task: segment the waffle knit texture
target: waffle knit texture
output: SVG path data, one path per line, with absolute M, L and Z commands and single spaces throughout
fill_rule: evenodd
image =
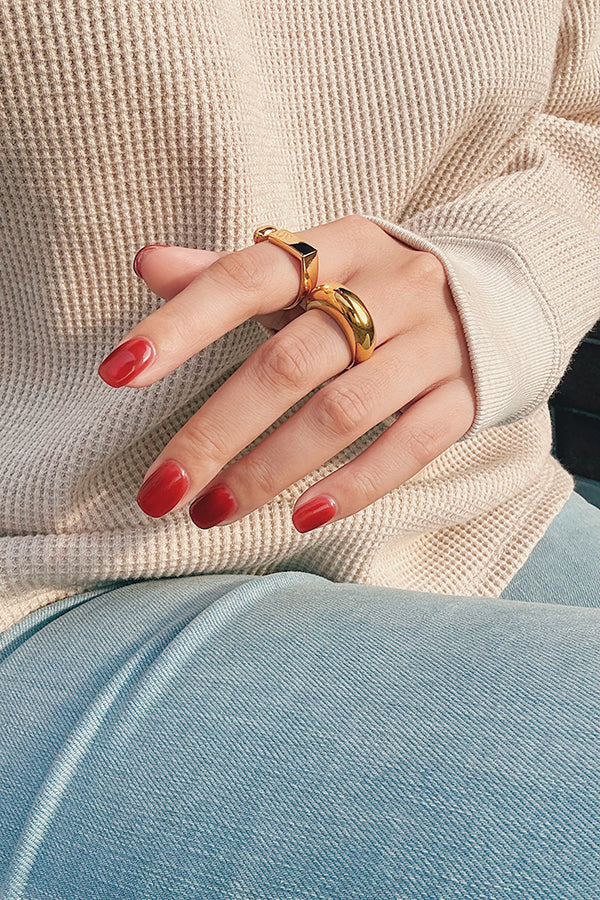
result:
M 599 316 L 598 196 L 599 16 L 597 0 L 295 0 L 60 0 L 3 0 L 0 9 L 0 629 L 53 601 L 115 582 L 213 572 L 254 574 L 299 568 L 331 579 L 452 594 L 497 597 L 527 558 L 573 489 L 573 477 L 551 456 L 552 438 L 548 402 L 577 345 Z M 158 243 L 231 251 L 251 244 L 254 227 L 265 222 L 298 231 L 353 213 L 362 214 L 411 247 L 431 251 L 442 261 L 464 327 L 476 384 L 477 412 L 471 430 L 412 478 L 356 514 L 302 535 L 291 525 L 292 504 L 305 489 L 356 456 L 397 420 L 391 417 L 240 521 L 204 531 L 194 526 L 186 509 L 152 520 L 134 502 L 144 474 L 166 443 L 269 334 L 253 319 L 240 324 L 151 387 L 115 391 L 98 378 L 97 366 L 131 328 L 162 303 L 131 270 L 132 257 L 143 244 Z M 247 452 L 304 404 L 310 393 L 239 454 Z

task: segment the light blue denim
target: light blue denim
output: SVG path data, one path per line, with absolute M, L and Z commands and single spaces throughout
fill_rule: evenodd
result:
M 4 900 L 358 900 L 586 900 L 599 897 L 599 565 L 600 511 L 574 493 L 500 599 L 448 596 L 335 582 L 294 570 L 262 576 L 217 574 L 121 583 L 44 607 L 0 636 L 0 897 Z

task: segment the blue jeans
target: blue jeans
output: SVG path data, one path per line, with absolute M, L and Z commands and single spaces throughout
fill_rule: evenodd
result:
M 0 635 L 0 895 L 3 900 L 165 900 L 185 898 L 208 900 L 426 900 L 430 898 L 585 900 L 598 896 L 599 788 L 599 510 L 574 493 L 500 599 L 446 596 L 332 581 L 296 570 L 262 576 L 219 574 L 148 580 L 91 592 L 46 606 Z

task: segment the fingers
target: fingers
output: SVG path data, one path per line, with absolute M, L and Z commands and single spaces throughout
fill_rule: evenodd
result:
M 354 215 L 299 233 L 303 240 L 324 252 L 318 282 L 341 281 L 362 298 L 377 324 L 377 351 L 369 361 L 344 372 L 352 354 L 338 324 L 319 309 L 301 314 L 255 351 L 169 442 L 148 472 L 138 495 L 138 505 L 155 518 L 192 502 L 189 514 L 199 527 L 228 524 L 268 502 L 274 495 L 320 466 L 399 409 L 404 412 L 400 420 L 354 461 L 314 486 L 295 504 L 294 523 L 300 532 L 355 513 L 408 479 L 467 432 L 475 413 L 474 387 L 463 362 L 466 350 L 456 338 L 455 313 L 442 265 L 433 257 L 399 245 L 375 224 Z M 136 259 L 136 270 L 169 301 L 136 326 L 121 343 L 140 347 L 143 365 L 121 382 L 135 387 L 153 383 L 208 344 L 252 316 L 280 310 L 297 295 L 299 268 L 296 260 L 267 241 L 230 253 L 163 247 L 146 248 Z M 288 410 L 325 381 L 326 385 L 262 442 L 223 471 L 226 466 Z M 391 432 L 400 443 L 397 448 L 388 436 Z M 440 399 L 455 406 L 440 406 Z
M 474 405 L 468 385 L 460 379 L 454 379 L 427 392 L 407 409 L 396 423 L 390 427 L 360 455 L 311 487 L 296 502 L 292 515 L 293 525 L 302 533 L 354 514 L 370 505 L 412 477 L 466 433 L 473 419 Z M 275 436 L 270 436 L 258 448 L 218 476 L 189 508 L 192 519 L 199 527 L 211 527 L 218 524 L 229 524 L 262 505 L 258 498 L 262 495 L 265 502 L 281 490 L 280 471 L 285 470 L 284 484 L 294 483 L 306 473 L 300 469 L 314 470 L 327 459 L 309 456 L 305 465 L 292 472 L 292 466 L 286 466 Z M 388 415 L 365 418 L 367 424 L 362 433 Z M 277 432 L 278 437 L 288 424 L 292 433 L 293 427 L 289 419 Z M 351 432 L 347 432 L 343 445 L 352 442 Z M 330 457 L 343 448 L 338 446 L 336 451 L 330 451 Z
M 207 439 L 204 426 L 198 434 L 184 435 L 186 426 L 169 443 L 159 458 L 170 466 L 175 462 L 190 475 L 189 487 L 173 509 L 177 509 L 189 502 L 202 490 L 202 498 L 218 483 L 226 486 L 219 489 L 218 496 L 194 502 L 189 513 L 200 528 L 216 524 L 214 504 L 217 503 L 223 524 L 242 517 L 267 502 L 283 489 L 324 463 L 367 431 L 430 387 L 439 375 L 439 354 L 430 353 L 424 361 L 420 344 L 413 334 L 400 336 L 381 346 L 369 361 L 353 368 L 334 379 L 313 396 L 256 447 L 222 471 L 228 460 L 251 441 L 245 431 L 253 416 L 259 418 L 258 433 L 264 432 L 261 407 L 272 388 L 266 378 L 264 395 L 256 396 L 238 407 L 242 421 L 231 422 L 231 428 L 243 437 L 226 436 L 223 428 Z M 227 408 L 219 400 L 217 391 L 198 413 L 199 421 L 210 419 L 211 411 L 206 412 L 206 405 L 216 398 L 215 409 Z M 314 334 L 310 326 L 311 311 L 292 324 L 307 327 L 307 335 Z M 240 387 L 233 386 L 234 394 L 239 395 Z M 222 506 L 226 498 L 230 506 Z M 330 351 L 335 353 L 336 341 Z M 299 394 L 307 393 L 306 386 Z M 198 437 L 204 452 L 197 444 Z
M 140 387 L 150 385 L 175 369 L 200 350 L 254 315 L 275 311 L 291 303 L 297 294 L 299 283 L 299 263 L 284 250 L 266 241 L 220 255 L 208 267 L 200 257 L 195 265 L 200 269 L 176 277 L 173 271 L 164 281 L 167 292 L 181 288 L 169 300 L 135 326 L 100 365 L 98 374 L 112 386 Z M 348 216 L 298 233 L 301 238 L 319 249 L 319 281 L 336 280 L 346 283 L 359 263 L 363 266 L 376 257 L 383 246 L 389 254 L 389 237 L 374 223 L 359 216 Z M 165 258 L 173 249 L 156 247 L 139 259 L 139 267 L 152 273 L 159 254 Z M 179 256 L 193 262 L 193 253 L 187 248 L 179 248 Z M 356 252 L 357 242 L 361 247 L 360 257 Z
M 289 409 L 322 383 L 343 371 L 352 359 L 351 351 L 336 322 L 320 310 L 309 310 L 293 321 L 281 332 L 259 346 L 185 424 L 167 444 L 147 472 L 138 499 L 142 508 L 150 514 L 161 515 L 168 511 L 175 511 L 188 503 L 229 462 Z M 154 507 L 154 496 L 147 504 L 146 499 L 156 493 L 156 484 L 147 482 L 166 460 L 176 460 L 188 478 L 184 493 L 177 497 L 177 505 L 168 505 L 173 495 L 166 496 L 164 505 Z M 307 442 L 307 435 L 297 434 L 293 439 L 292 456 L 297 457 L 299 447 Z M 389 335 L 384 330 L 382 341 Z M 270 498 L 263 497 L 261 504 Z
M 382 346 L 372 358 L 340 375 L 308 399 L 306 403 L 248 454 L 239 459 L 213 479 L 191 505 L 190 514 L 194 522 L 201 527 L 230 523 L 261 506 L 284 489 L 325 463 L 367 431 L 384 420 L 431 384 L 435 364 L 419 365 L 419 352 L 413 335 L 402 335 Z M 228 511 L 227 517 L 215 522 L 213 508 L 217 502 L 216 512 L 222 512 L 223 485 L 235 502 L 235 507 Z M 214 486 L 219 487 L 216 498 L 209 496 Z
M 221 470 L 288 410 L 314 389 L 344 370 L 353 356 L 338 323 L 321 310 L 315 309 L 303 313 L 278 334 L 259 346 L 202 406 L 167 444 L 147 472 L 138 495 L 138 504 L 150 515 L 159 516 L 185 506 Z M 388 354 L 381 354 L 383 344 L 394 335 L 396 316 L 381 284 L 364 276 L 348 285 L 363 299 L 377 321 L 377 339 L 380 346 L 373 358 L 378 357 L 370 377 L 383 378 L 393 386 L 397 366 L 392 365 L 387 373 L 377 374 Z M 437 348 L 429 354 L 433 365 L 424 365 L 421 349 L 416 355 L 412 348 L 404 353 L 401 384 L 404 392 L 418 384 L 421 391 L 446 374 L 440 367 L 440 360 L 444 358 Z M 315 467 L 298 472 L 298 453 L 301 460 L 308 458 L 307 434 L 302 432 L 302 419 L 292 438 L 290 448 L 280 450 L 295 460 L 295 479 Z M 167 460 L 178 465 L 172 477 L 180 476 L 172 486 L 168 477 L 166 490 L 160 485 L 165 472 L 158 471 Z M 395 401 L 393 392 L 387 396 L 391 411 L 414 398 L 415 393 L 402 394 L 402 403 Z M 339 441 L 347 436 L 337 433 L 324 459 L 328 458 L 341 448 Z M 372 422 L 382 421 L 390 413 L 380 408 L 380 418 Z M 350 438 L 355 439 L 370 426 L 366 424 Z M 313 438 L 318 454 L 323 452 L 318 440 Z M 259 506 L 271 498 L 262 495 Z M 415 373 L 408 378 L 408 369 Z M 421 378 L 431 379 L 421 384 Z

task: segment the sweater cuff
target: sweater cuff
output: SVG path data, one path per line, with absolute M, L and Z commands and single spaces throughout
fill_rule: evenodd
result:
M 509 423 L 528 415 L 548 400 L 561 376 L 557 325 L 529 267 L 516 248 L 498 240 L 437 232 L 431 240 L 377 216 L 365 215 L 389 234 L 417 250 L 429 251 L 437 257 L 444 267 L 447 279 L 464 331 L 472 368 L 476 393 L 476 414 L 471 427 L 460 440 L 464 441 L 485 428 Z

